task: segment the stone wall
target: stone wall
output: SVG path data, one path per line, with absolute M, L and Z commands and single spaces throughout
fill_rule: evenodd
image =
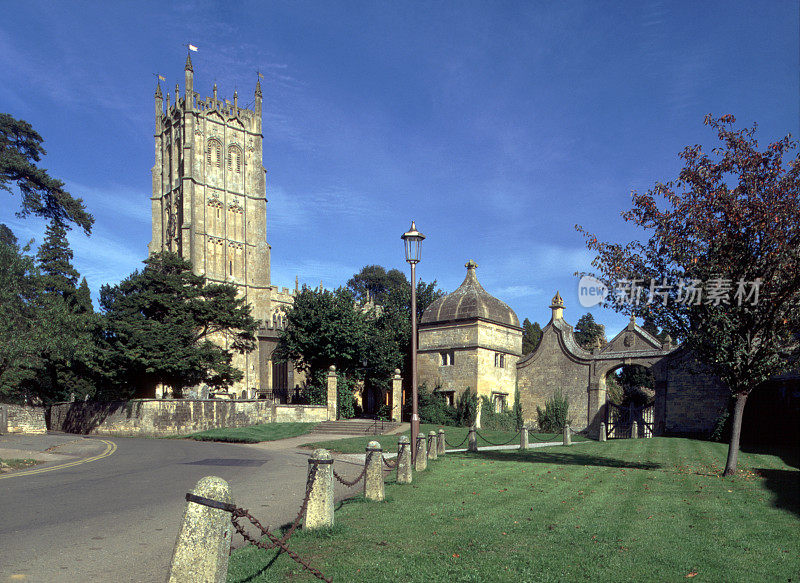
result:
M 24 406 L 0 403 L 0 408 L 5 409 L 7 420 L 7 429 L 8 433 L 42 434 L 47 432 L 44 407 Z
M 536 425 L 538 421 L 536 413 L 537 406 L 544 409 L 546 401 L 552 397 L 557 390 L 561 390 L 570 402 L 569 414 L 575 430 L 586 429 L 588 421 L 588 396 L 587 391 L 589 383 L 590 365 L 568 358 L 559 343 L 559 336 L 550 329 L 543 336 L 539 347 L 527 360 L 523 360 L 517 367 L 517 382 L 525 423 Z
M 320 405 L 278 405 L 266 400 L 169 400 L 144 399 L 130 401 L 57 403 L 50 407 L 50 429 L 81 434 L 149 436 L 179 435 L 216 428 L 241 427 L 262 423 L 281 422 L 318 422 L 327 420 L 327 408 Z
M 660 421 L 660 427 L 656 427 L 656 432 L 660 434 L 708 436 L 712 431 L 718 417 L 726 408 L 731 393 L 720 379 L 711 373 L 685 350 L 679 350 L 654 365 L 653 372 L 657 379 L 664 379 L 657 384 L 656 405 L 656 419 Z

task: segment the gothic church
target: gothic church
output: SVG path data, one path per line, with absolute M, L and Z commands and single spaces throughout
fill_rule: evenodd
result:
M 185 63 L 185 86 L 183 96 L 177 83 L 173 102 L 168 91 L 165 99 L 158 82 L 155 95 L 155 164 L 152 170 L 152 237 L 148 252 L 173 251 L 191 262 L 195 273 L 206 277 L 209 281 L 234 283 L 251 306 L 253 317 L 263 324 L 258 333 L 258 348 L 248 355 L 234 354 L 234 364 L 244 372 L 244 379 L 233 388 L 237 396 L 253 398 L 257 392 L 294 386 L 291 367 L 270 361 L 282 320 L 282 307 L 292 304 L 293 296 L 287 288 L 280 290 L 270 283 L 270 247 L 266 238 L 266 199 L 265 170 L 262 157 L 262 90 L 259 80 L 256 84 L 253 109 L 240 107 L 236 91 L 232 101 L 219 99 L 215 83 L 212 96 L 203 100 L 193 87 L 193 68 L 190 52 Z M 225 347 L 227 339 L 220 337 L 215 340 Z

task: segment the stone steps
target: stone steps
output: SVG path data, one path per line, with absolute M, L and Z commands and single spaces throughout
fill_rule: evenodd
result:
M 311 433 L 326 433 L 359 436 L 377 434 L 385 434 L 390 432 L 400 426 L 400 423 L 384 421 L 382 426 L 380 420 L 376 425 L 374 420 L 364 419 L 359 419 L 355 420 L 350 420 L 330 421 L 319 423 Z

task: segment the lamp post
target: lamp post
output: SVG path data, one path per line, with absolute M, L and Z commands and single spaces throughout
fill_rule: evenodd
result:
M 411 359 L 412 405 L 411 428 L 411 442 L 412 464 L 415 462 L 417 437 L 419 433 L 419 426 L 417 380 L 417 322 L 415 266 L 420 260 L 420 243 L 426 237 L 417 230 L 414 222 L 412 219 L 411 229 L 401 236 L 405 245 L 405 259 L 411 266 L 411 320 L 412 324 L 411 339 Z

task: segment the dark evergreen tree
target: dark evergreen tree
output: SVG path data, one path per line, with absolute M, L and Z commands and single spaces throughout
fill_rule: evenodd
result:
M 529 354 L 536 350 L 541 340 L 542 334 L 542 330 L 538 322 L 531 323 L 529 319 L 525 318 L 523 322 L 522 351 L 523 355 Z
M 16 119 L 5 113 L 0 113 L 0 189 L 12 192 L 11 185 L 15 185 L 21 197 L 21 205 L 20 216 L 34 215 L 65 223 L 72 222 L 82 228 L 86 234 L 90 233 L 94 219 L 86 210 L 82 200 L 74 197 L 64 189 L 64 182 L 49 176 L 46 171 L 36 165 L 46 153 L 42 145 L 43 139 L 28 122 Z
M 47 227 L 44 240 L 37 253 L 37 258 L 42 277 L 42 284 L 46 292 L 59 294 L 62 298 L 71 303 L 75 301 L 76 289 L 79 274 L 72 264 L 73 254 L 66 236 L 67 228 L 60 220 L 52 219 Z
M 100 296 L 105 335 L 102 357 L 104 369 L 113 373 L 108 380 L 122 396 L 133 394 L 137 389 L 150 388 L 160 384 L 170 386 L 176 396 L 181 396 L 184 388 L 204 383 L 213 387 L 228 387 L 243 377 L 242 372 L 231 365 L 233 352 L 245 353 L 254 350 L 257 323 L 250 314 L 250 307 L 238 294 L 234 284 L 207 283 L 204 277 L 193 274 L 189 262 L 172 253 L 155 254 L 144 261 L 145 269 L 135 272 L 116 286 L 102 286 Z M 226 341 L 227 349 L 221 346 L 221 341 Z
M 592 350 L 596 345 L 599 339 L 600 345 L 604 346 L 607 342 L 605 335 L 605 329 L 603 325 L 597 323 L 591 313 L 587 313 L 580 318 L 576 324 L 574 331 L 575 339 L 581 347 L 587 350 Z

